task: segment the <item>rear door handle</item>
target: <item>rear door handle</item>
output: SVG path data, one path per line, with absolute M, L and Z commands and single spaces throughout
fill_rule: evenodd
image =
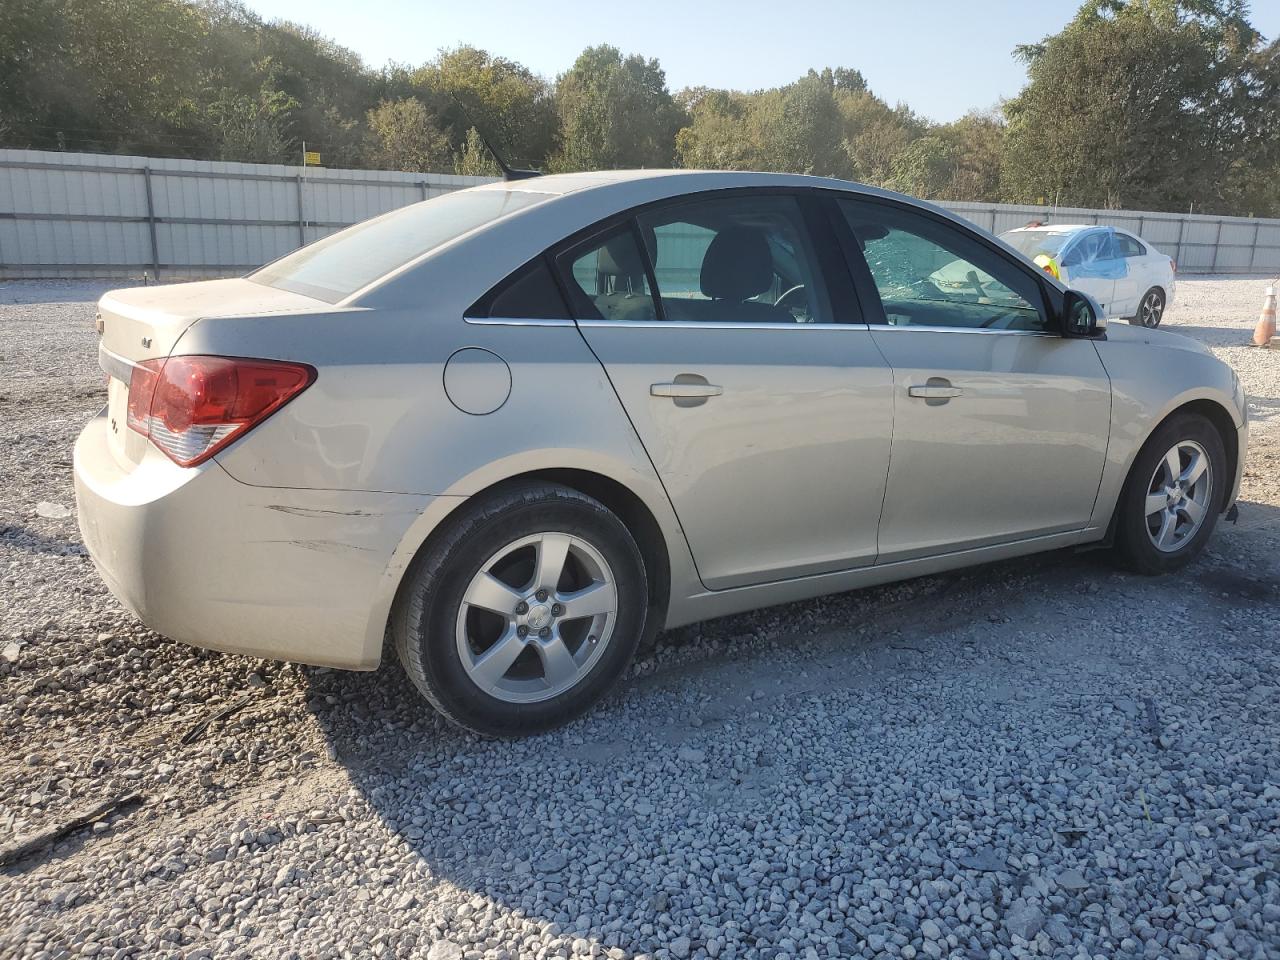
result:
M 910 397 L 937 400 L 944 400 L 961 396 L 963 392 L 962 388 L 952 386 L 930 385 L 918 386 L 909 386 L 908 393 Z
M 685 382 L 651 383 L 650 392 L 651 396 L 658 397 L 693 399 L 702 399 L 722 395 L 724 389 L 720 386 L 707 383 Z

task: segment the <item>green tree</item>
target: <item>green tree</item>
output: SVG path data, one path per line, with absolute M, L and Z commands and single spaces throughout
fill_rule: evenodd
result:
M 836 97 L 841 119 L 842 146 L 849 163 L 849 176 L 856 180 L 875 185 L 888 186 L 894 181 L 894 163 L 913 141 L 924 135 L 927 125 L 902 104 L 892 108 L 868 90 L 852 90 Z
M 946 197 L 952 184 L 955 165 L 955 149 L 943 136 L 933 133 L 914 140 L 899 154 L 894 158 L 891 165 L 892 173 L 888 186 L 895 190 L 925 199 L 940 199 Z
M 290 155 L 292 144 L 283 131 L 283 123 L 290 110 L 297 106 L 296 101 L 279 90 L 262 89 L 256 98 L 225 88 L 207 109 L 207 122 L 216 135 L 220 159 L 247 162 L 276 163 L 296 162 L 297 158 Z
M 958 120 L 938 127 L 935 132 L 949 148 L 951 155 L 950 181 L 939 195 L 945 199 L 994 202 L 1000 200 L 1000 182 L 1005 126 L 1002 118 L 998 114 L 971 112 Z
M 657 61 L 633 55 L 624 57 L 617 48 L 605 45 L 585 49 L 571 69 L 559 77 L 556 87 L 556 101 L 560 119 L 560 149 L 551 164 L 556 170 L 574 170 L 669 166 L 672 161 L 675 136 L 685 117 L 666 86 L 665 75 Z
M 834 92 L 843 84 L 855 87 L 861 75 L 854 71 L 815 71 L 784 87 L 749 93 L 701 88 L 681 92 L 680 97 L 690 121 L 676 136 L 676 155 L 682 166 L 691 168 L 750 169 L 805 173 L 829 176 L 846 176 L 850 165 L 841 144 L 841 116 Z
M 1193 201 L 1199 209 L 1233 210 L 1252 169 L 1275 162 L 1280 103 L 1280 47 L 1265 44 L 1246 18 L 1242 0 L 1090 0 L 1061 32 L 1017 51 L 1029 67 L 1029 85 L 1005 107 L 1009 123 L 1002 172 L 1003 191 L 1008 199 L 1027 201 L 1044 197 L 1075 205 L 1185 209 Z
M 747 130 L 747 120 L 754 107 L 754 96 L 733 91 L 708 89 L 704 87 L 682 91 L 678 98 L 689 118 L 689 123 L 679 130 L 675 139 L 675 154 L 680 166 L 691 169 L 752 169 L 761 166 L 759 145 L 751 143 Z
M 454 170 L 458 175 L 496 177 L 502 174 L 490 150 L 483 142 L 477 129 L 473 127 L 468 132 L 461 151 L 455 157 Z
M 473 47 L 465 46 L 442 52 L 436 59 L 413 73 L 411 82 L 417 95 L 433 108 L 454 144 L 463 149 L 471 127 L 477 126 L 511 164 L 544 165 L 554 149 L 558 122 L 554 98 L 547 82 L 520 64 Z
M 834 95 L 833 77 L 820 75 L 811 70 L 807 76 L 779 90 L 767 92 L 759 98 L 754 119 L 755 138 L 761 145 L 762 169 L 826 176 L 847 175 L 848 162 L 841 152 L 840 114 Z
M 438 171 L 452 168 L 452 158 L 448 140 L 440 128 L 435 117 L 420 100 L 413 97 L 395 101 L 385 101 L 368 113 L 371 144 L 371 159 L 382 169 L 402 171 Z

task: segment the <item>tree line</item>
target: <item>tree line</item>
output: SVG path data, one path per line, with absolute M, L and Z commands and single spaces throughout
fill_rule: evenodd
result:
M 1251 25 L 1245 0 L 1087 0 L 1064 30 L 1013 52 L 1028 65 L 1028 82 L 1018 95 L 993 109 L 939 124 L 875 94 L 856 68 L 811 70 L 786 86 L 747 92 L 706 87 L 670 91 L 660 62 L 604 45 L 588 48 L 559 77 L 543 78 L 515 61 L 469 46 L 443 51 L 420 66 L 369 67 L 355 54 L 305 26 L 264 20 L 230 0 L 22 0 L 0 19 L 0 146 L 298 164 L 304 142 L 327 166 L 488 174 L 498 171 L 482 140 L 482 132 L 509 161 L 551 171 L 637 167 L 676 167 L 791 171 L 853 179 L 928 198 L 1022 202 L 1280 216 L 1280 42 L 1268 41 Z

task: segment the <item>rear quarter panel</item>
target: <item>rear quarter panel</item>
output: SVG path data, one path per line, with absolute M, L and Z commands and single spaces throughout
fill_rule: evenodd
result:
M 221 319 L 194 324 L 179 344 L 176 352 L 264 356 L 313 364 L 319 372 L 316 382 L 302 395 L 214 459 L 236 480 L 255 486 L 431 495 L 427 510 L 407 520 L 380 587 L 370 628 L 384 620 L 406 569 L 431 532 L 468 498 L 503 480 L 545 469 L 579 469 L 602 475 L 623 484 L 645 503 L 661 529 L 668 548 L 673 591 L 699 589 L 691 555 L 659 479 L 602 369 L 575 326 L 528 327 L 466 324 L 462 307 L 448 320 L 428 309 L 341 309 L 330 313 L 264 318 Z M 505 360 L 511 375 L 510 395 L 497 411 L 484 415 L 469 414 L 454 406 L 444 388 L 444 366 L 455 351 L 468 347 L 485 348 Z

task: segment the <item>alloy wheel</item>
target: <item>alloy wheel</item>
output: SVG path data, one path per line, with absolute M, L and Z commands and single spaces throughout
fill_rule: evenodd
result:
M 1183 440 L 1172 447 L 1158 463 L 1148 486 L 1144 509 L 1144 514 L 1148 535 L 1156 549 L 1166 553 L 1177 551 L 1195 536 L 1209 514 L 1213 480 L 1211 462 L 1205 449 L 1195 441 Z
M 1164 306 L 1163 299 L 1158 292 L 1153 290 L 1144 297 L 1140 309 L 1140 319 L 1143 327 L 1154 328 L 1158 326 L 1162 317 Z
M 573 688 L 592 671 L 612 637 L 618 609 L 616 580 L 604 556 L 587 541 L 563 532 L 545 532 L 517 539 L 492 555 L 473 576 L 464 593 L 456 621 L 456 645 L 463 668 L 474 683 L 487 694 L 510 703 L 534 703 L 553 698 Z

